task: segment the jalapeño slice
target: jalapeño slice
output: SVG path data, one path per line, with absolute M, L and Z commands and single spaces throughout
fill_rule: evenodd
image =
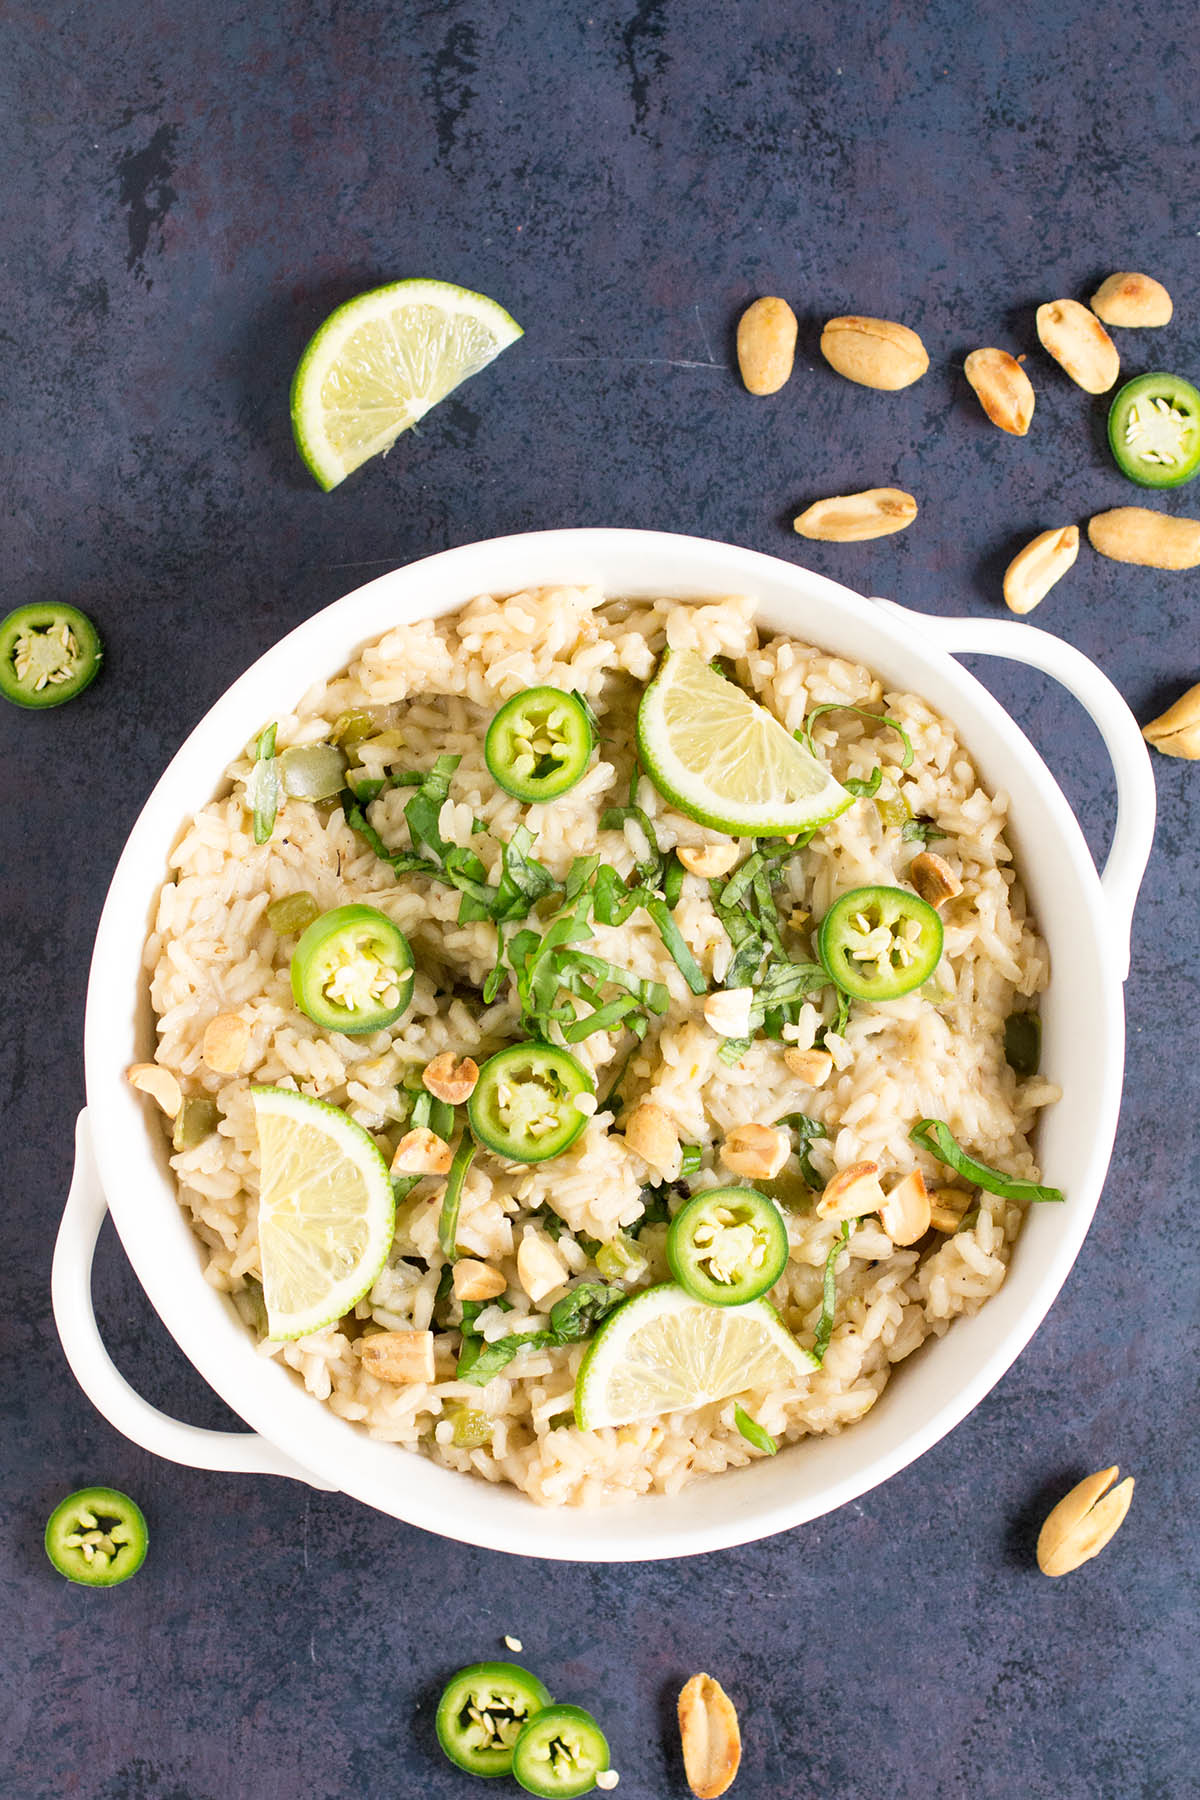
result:
M 77 696 L 95 679 L 102 661 L 102 645 L 93 623 L 80 611 L 71 605 L 34 603 L 17 608 L 0 623 L 0 694 L 17 705 L 34 710 L 55 707 Z
M 505 1662 L 483 1662 L 460 1669 L 446 1684 L 436 1712 L 436 1732 L 443 1751 L 454 1764 L 469 1774 L 489 1778 L 507 1775 L 512 1767 L 514 1746 L 524 1727 L 551 1704 L 551 1697 L 541 1681 L 521 1666 Z
M 594 1082 L 579 1062 L 564 1049 L 531 1040 L 497 1052 L 483 1064 L 468 1103 L 468 1118 L 475 1138 L 494 1153 L 519 1163 L 543 1162 L 565 1151 L 584 1129 L 595 1093 Z
M 676 1281 L 695 1299 L 717 1306 L 738 1305 L 757 1299 L 771 1288 L 783 1272 L 788 1259 L 788 1234 L 782 1215 L 774 1202 L 751 1187 L 732 1186 L 706 1190 L 691 1198 L 673 1218 L 666 1240 L 666 1257 Z
M 592 1791 L 596 1784 L 596 1776 L 609 1768 L 609 1746 L 594 1717 L 575 1705 L 553 1705 L 539 1713 L 521 1730 L 512 1755 L 512 1773 L 519 1785 L 540 1800 L 573 1800 Z
M 1126 383 L 1116 394 L 1109 412 L 1108 431 L 1110 446 L 1119 468 L 1132 481 L 1150 488 L 1173 488 L 1192 480 L 1200 470 L 1200 390 L 1183 378 L 1161 371 L 1140 376 Z
M 936 909 L 910 891 L 887 886 L 865 886 L 847 892 L 826 912 L 818 933 L 817 948 L 821 963 L 838 988 L 853 998 L 870 1002 L 896 999 L 916 989 L 934 972 L 943 951 L 943 927 Z
M 512 796 L 529 804 L 555 799 L 573 787 L 586 770 L 595 738 L 586 708 L 577 695 L 549 686 L 540 686 L 515 695 L 500 708 L 489 726 L 484 745 L 486 765 L 499 786 Z
M 112 1587 L 136 1574 L 145 1557 L 149 1540 L 145 1518 L 136 1503 L 121 1491 L 105 1487 L 89 1487 L 71 1494 L 57 1505 L 47 1523 L 44 1540 L 46 1552 L 55 1569 L 72 1582 L 95 1587 Z
M 355 1036 L 378 1030 L 394 1022 L 408 1008 L 413 988 L 413 957 L 406 937 L 380 910 L 354 903 L 322 914 L 305 929 L 290 960 L 291 986 L 297 1006 L 320 1028 Z

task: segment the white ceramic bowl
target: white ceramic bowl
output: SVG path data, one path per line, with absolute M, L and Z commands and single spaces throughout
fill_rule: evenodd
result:
M 396 1517 L 446 1536 L 505 1551 L 553 1558 L 621 1561 L 683 1556 L 750 1541 L 812 1519 L 867 1491 L 912 1461 L 963 1418 L 1005 1372 L 1045 1315 L 1077 1255 L 1100 1195 L 1116 1128 L 1125 1047 L 1122 993 L 1133 904 L 1151 844 L 1155 793 L 1143 739 L 1115 688 L 1079 652 L 1022 622 L 927 617 L 860 596 L 791 564 L 715 542 L 658 533 L 595 529 L 531 534 L 454 549 L 376 579 L 295 629 L 232 686 L 185 742 L 149 798 L 121 856 L 98 928 L 84 1030 L 88 1110 L 80 1117 L 76 1174 L 55 1250 L 54 1307 L 65 1350 L 82 1387 L 115 1426 L 144 1447 L 189 1466 L 278 1473 L 344 1492 Z M 1046 1114 L 1038 1147 L 1046 1178 L 1067 1191 L 1065 1206 L 1032 1206 L 1003 1289 L 981 1311 L 899 1367 L 876 1409 L 839 1436 L 808 1439 L 773 1459 L 614 1509 L 541 1511 L 514 1488 L 492 1486 L 371 1438 L 309 1397 L 282 1364 L 260 1358 L 230 1302 L 203 1281 L 201 1248 L 177 1202 L 162 1137 L 123 1078 L 129 1063 L 150 1057 L 155 1040 L 141 956 L 149 921 L 183 818 L 211 798 L 223 767 L 260 726 L 395 622 L 451 611 L 481 591 L 505 593 L 545 583 L 600 583 L 609 594 L 709 596 L 749 591 L 765 625 L 866 664 L 892 686 L 916 692 L 955 722 L 988 783 L 1010 794 L 1013 846 L 1052 959 L 1052 981 L 1044 1000 L 1044 1068 L 1063 1086 L 1063 1100 Z M 1114 762 L 1118 789 L 1118 826 L 1103 878 L 1098 877 L 1078 826 L 1051 774 L 1012 720 L 949 652 L 1000 654 L 1045 669 L 1075 693 L 1097 722 Z M 89 1295 L 92 1252 L 107 1203 L 129 1259 L 159 1315 L 192 1363 L 253 1429 L 251 1435 L 198 1431 L 149 1408 L 112 1366 L 97 1333 Z

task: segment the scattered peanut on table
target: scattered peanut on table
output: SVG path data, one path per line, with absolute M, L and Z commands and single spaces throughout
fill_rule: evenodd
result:
M 744 385 L 751 394 L 762 396 L 772 394 L 783 387 L 792 373 L 798 327 L 794 312 L 786 301 L 776 296 L 765 296 L 754 301 L 741 316 L 737 333 L 737 351 L 739 367 Z
M 1200 760 L 1200 682 L 1189 689 L 1164 713 L 1143 729 L 1143 735 L 1160 753 L 1189 760 Z
M 816 502 L 794 519 L 793 527 L 798 534 L 810 539 L 837 542 L 865 541 L 904 530 L 917 517 L 917 503 L 911 495 L 895 488 L 877 488 L 846 496 L 837 496 Z
M 1024 616 L 1033 610 L 1076 561 L 1079 547 L 1079 527 L 1072 525 L 1042 532 L 1028 543 L 1009 563 L 1003 580 L 1003 595 L 1009 610 Z
M 1124 328 L 1143 328 L 1165 326 L 1173 316 L 1173 304 L 1170 294 L 1162 284 L 1153 278 L 1137 272 L 1119 272 L 1107 277 L 1090 301 L 1091 309 L 1104 323 Z
M 1200 520 L 1160 513 L 1147 508 L 1127 506 L 1094 515 L 1087 524 L 1088 538 L 1093 548 L 1111 560 L 1168 570 L 1182 570 L 1200 566 Z
M 678 1717 L 685 1773 L 695 1800 L 719 1800 L 735 1779 L 741 1761 L 741 1739 L 737 1713 L 730 1698 L 715 1679 L 703 1672 L 692 1677 L 681 1691 L 678 1703 Z
M 821 351 L 828 363 L 846 379 L 871 388 L 892 391 L 906 387 L 924 375 L 929 366 L 929 358 L 919 334 L 907 327 L 893 321 L 856 315 L 831 318 L 824 327 L 820 342 Z
M 1026 435 L 1035 407 L 1035 393 L 1028 376 L 1017 359 L 1002 349 L 987 347 L 972 352 L 965 358 L 964 371 L 988 419 L 1002 430 L 1014 435 Z
M 1096 314 L 1073 299 L 1061 299 L 1039 306 L 1036 315 L 1037 334 L 1044 347 L 1075 383 L 1089 393 L 1098 394 L 1106 392 L 1114 385 L 1120 370 L 1119 354 Z
M 1115 1534 L 1126 1516 L 1134 1487 L 1134 1478 L 1128 1477 L 1107 1493 L 1119 1471 L 1117 1466 L 1112 1466 L 1082 1480 L 1057 1504 L 1045 1520 L 1038 1538 L 1036 1551 L 1038 1564 L 1044 1574 L 1055 1577 L 1069 1573 L 1100 1553 Z

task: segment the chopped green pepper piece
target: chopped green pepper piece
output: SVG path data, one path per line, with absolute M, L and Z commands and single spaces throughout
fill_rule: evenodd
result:
M 484 1410 L 460 1404 L 447 1409 L 445 1417 L 452 1422 L 453 1430 L 452 1444 L 458 1449 L 474 1449 L 483 1447 L 490 1442 L 493 1434 L 493 1420 Z
M 282 752 L 278 760 L 279 772 L 284 793 L 290 797 L 314 801 L 332 798 L 340 794 L 344 786 L 347 759 L 343 751 L 330 744 L 317 744 L 290 747 Z
M 298 892 L 275 899 L 266 910 L 267 925 L 278 937 L 302 933 L 320 914 L 320 908 L 313 895 L 307 892 Z
M 207 1097 L 190 1097 L 185 1099 L 174 1121 L 172 1136 L 172 1145 L 176 1153 L 191 1149 L 205 1140 L 216 1129 L 220 1115 L 215 1102 Z

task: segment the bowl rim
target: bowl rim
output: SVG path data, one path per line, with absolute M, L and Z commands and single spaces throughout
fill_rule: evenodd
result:
M 1004 708 L 940 643 L 921 640 L 900 609 L 887 608 L 799 565 L 715 540 L 670 533 L 601 527 L 525 533 L 450 549 L 386 572 L 311 616 L 265 651 L 223 694 L 188 735 L 151 792 L 121 854 L 97 929 L 85 1019 L 85 1069 L 97 1164 L 118 1232 L 139 1280 L 169 1332 L 204 1378 L 248 1424 L 298 1463 L 380 1511 L 436 1533 L 511 1553 L 566 1560 L 633 1561 L 698 1554 L 743 1544 L 816 1518 L 866 1493 L 922 1455 L 966 1417 L 1013 1363 L 1045 1316 L 1076 1258 L 1099 1199 L 1116 1129 L 1123 1065 L 1124 1019 L 1121 982 L 1098 953 L 1105 899 L 1080 827 L 1049 769 Z M 122 1033 L 112 1030 L 112 977 L 125 961 L 131 913 L 144 941 L 146 914 L 165 878 L 164 829 L 172 842 L 198 799 L 180 800 L 199 758 L 221 770 L 249 734 L 236 728 L 263 685 L 311 646 L 339 643 L 341 668 L 363 642 L 383 632 L 377 608 L 390 604 L 395 621 L 454 611 L 477 593 L 567 583 L 566 567 L 610 559 L 623 566 L 660 555 L 692 571 L 673 588 L 657 580 L 615 591 L 703 599 L 765 584 L 825 608 L 922 666 L 923 679 L 962 700 L 971 728 L 954 715 L 969 755 L 978 760 L 970 732 L 984 726 L 1018 763 L 1058 833 L 1057 852 L 1075 885 L 1096 951 L 1094 960 L 1100 1027 L 1096 1084 L 1088 1094 L 1091 1137 L 1084 1166 L 1072 1180 L 1072 1206 L 1048 1255 L 1017 1285 L 1008 1280 L 974 1319 L 995 1313 L 997 1339 L 918 1426 L 842 1475 L 814 1486 L 797 1464 L 795 1487 L 782 1499 L 749 1506 L 750 1484 L 694 1480 L 678 1495 L 641 1495 L 634 1507 L 543 1510 L 512 1486 L 496 1487 L 407 1452 L 413 1481 L 397 1480 L 396 1446 L 378 1443 L 307 1394 L 287 1369 L 258 1356 L 227 1298 L 187 1280 L 192 1306 L 179 1306 L 180 1277 L 169 1261 L 178 1225 L 198 1251 L 199 1242 L 176 1200 L 170 1218 L 143 1211 L 148 1189 L 164 1179 L 165 1149 L 154 1172 L 145 1165 L 149 1136 L 140 1104 L 123 1081 Z M 479 582 L 476 569 L 527 564 L 550 569 L 561 559 L 565 574 Z M 216 1305 L 243 1341 L 241 1354 L 209 1338 Z M 803 1439 L 809 1456 L 839 1435 Z M 725 1491 L 729 1500 L 707 1508 L 694 1499 Z M 441 600 L 417 604 L 440 583 Z M 314 677 L 293 685 L 298 701 Z M 973 1319 L 955 1323 L 960 1339 Z

